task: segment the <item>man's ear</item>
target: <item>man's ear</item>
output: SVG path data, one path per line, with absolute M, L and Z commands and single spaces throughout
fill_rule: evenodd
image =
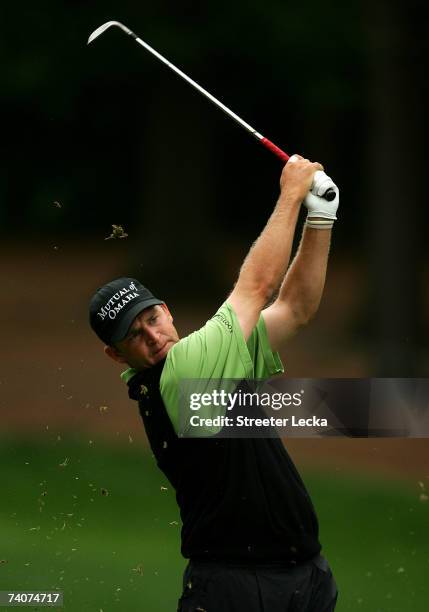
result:
M 170 312 L 167 305 L 164 303 L 160 305 L 163 310 L 167 313 L 169 317 L 171 322 L 175 321 L 174 320 L 173 317 Z
M 119 363 L 126 363 L 126 360 L 115 347 L 111 346 L 105 346 L 104 349 L 105 354 L 109 357 L 115 361 Z

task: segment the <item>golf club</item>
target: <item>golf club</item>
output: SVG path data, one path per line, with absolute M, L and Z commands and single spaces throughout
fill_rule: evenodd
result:
M 261 134 L 232 111 L 216 98 L 168 60 L 135 34 L 134 32 L 118 21 L 108 21 L 92 32 L 88 39 L 88 45 L 92 42 L 112 26 L 118 27 L 134 39 L 139 45 L 143 46 L 146 50 L 172 70 L 196 89 L 257 139 L 260 143 L 279 157 L 282 161 L 287 162 L 290 158 L 290 156 Z M 331 201 L 335 199 L 336 195 L 335 186 L 323 171 L 316 171 L 311 190 L 314 194 L 324 197 L 327 201 Z M 327 188 L 323 193 L 323 188 L 326 183 Z

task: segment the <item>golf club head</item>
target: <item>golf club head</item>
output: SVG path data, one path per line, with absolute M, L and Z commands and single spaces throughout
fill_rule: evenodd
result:
M 88 39 L 87 45 L 91 43 L 108 29 L 113 26 L 119 27 L 121 29 L 126 33 L 136 38 L 137 37 L 131 30 L 121 23 L 117 21 L 108 21 L 102 25 L 92 32 Z

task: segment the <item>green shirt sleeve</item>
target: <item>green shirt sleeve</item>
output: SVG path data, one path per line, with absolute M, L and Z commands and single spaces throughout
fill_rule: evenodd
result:
M 274 375 L 279 374 L 284 372 L 284 368 L 278 352 L 273 352 L 270 345 L 264 318 L 262 312 L 259 319 L 247 342 L 247 347 L 252 359 L 254 371 L 253 378 L 258 379 L 267 379 Z
M 216 388 L 222 386 L 222 381 L 260 378 L 264 379 L 284 371 L 279 355 L 271 351 L 264 320 L 262 315 L 246 344 L 235 313 L 231 306 L 226 301 L 211 319 L 199 330 L 182 339 L 169 350 L 160 381 L 160 392 L 176 433 L 180 430 L 179 415 L 179 385 L 181 380 L 190 379 L 217 380 Z

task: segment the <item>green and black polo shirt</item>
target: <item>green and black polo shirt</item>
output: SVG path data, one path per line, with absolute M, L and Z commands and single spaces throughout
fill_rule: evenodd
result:
M 279 438 L 219 438 L 215 436 L 200 438 L 179 437 L 179 381 L 183 379 L 206 379 L 227 380 L 266 379 L 284 371 L 279 355 L 271 351 L 263 314 L 246 343 L 232 307 L 226 301 L 213 317 L 199 330 L 182 339 L 171 348 L 165 359 L 154 367 L 141 372 L 130 369 L 121 375 L 128 385 L 130 398 L 137 400 L 150 444 L 158 465 L 175 489 L 182 520 L 182 555 L 187 558 L 249 564 L 295 564 L 314 557 L 321 549 L 318 539 L 318 523 L 309 495 L 293 463 Z

